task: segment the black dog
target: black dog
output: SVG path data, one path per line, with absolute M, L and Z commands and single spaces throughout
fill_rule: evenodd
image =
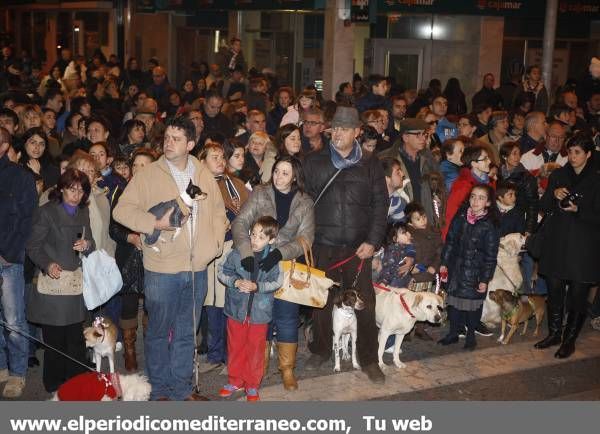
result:
M 183 220 L 191 214 L 193 206 L 193 201 L 202 200 L 206 198 L 207 194 L 202 191 L 199 187 L 193 184 L 190 179 L 187 189 L 175 199 L 168 201 L 159 203 L 147 210 L 159 219 L 163 217 L 169 209 L 173 208 L 174 210 L 169 219 L 171 227 L 177 228 L 173 237 L 174 240 L 180 232 Z M 155 230 L 152 234 L 146 237 L 144 241 L 146 245 L 151 246 L 158 241 L 160 234 L 160 230 Z M 157 247 L 152 248 L 159 251 Z

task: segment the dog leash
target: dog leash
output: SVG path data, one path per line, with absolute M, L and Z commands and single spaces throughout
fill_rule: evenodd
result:
M 498 268 L 502 271 L 505 276 L 514 288 L 517 294 L 518 292 L 519 294 L 519 289 L 520 287 L 516 285 L 506 272 L 502 266 L 498 263 L 497 264 Z
M 413 318 L 415 318 L 414 314 L 411 311 L 402 294 L 398 292 L 399 298 L 403 307 L 409 315 Z M 373 282 L 373 286 L 378 289 L 388 292 L 392 292 L 392 290 L 391 289 L 377 283 Z
M 89 366 L 74 358 L 52 346 L 41 340 L 33 336 L 28 333 L 14 328 L 4 321 L 5 320 L 0 319 L 0 325 L 4 326 L 8 331 L 14 332 L 23 336 L 44 346 L 45 347 L 50 349 L 84 368 L 89 371 L 94 372 L 98 372 Z
M 335 263 L 328 268 L 327 271 L 331 271 L 341 267 L 347 263 L 354 259 L 354 257 L 359 257 L 355 254 L 353 254 L 353 255 L 347 258 Z M 357 273 L 351 286 L 353 289 L 357 285 L 360 274 L 362 271 L 364 264 L 365 260 L 361 259 L 357 268 Z

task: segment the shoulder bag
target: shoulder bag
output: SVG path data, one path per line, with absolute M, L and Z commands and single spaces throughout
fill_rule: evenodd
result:
M 327 302 L 329 289 L 334 285 L 334 282 L 326 276 L 324 271 L 314 268 L 314 261 L 311 247 L 307 240 L 300 236 L 297 240 L 302 246 L 307 265 L 299 263 L 295 260 L 281 262 L 284 274 L 284 282 L 282 287 L 275 292 L 275 298 L 295 303 L 317 308 L 323 308 Z
M 123 284 L 122 277 L 115 261 L 104 249 L 94 251 L 87 256 L 82 256 L 83 272 L 83 293 L 84 301 L 88 310 L 92 310 L 105 303 L 118 292 L 119 292 Z
M 552 217 L 553 213 L 549 212 L 544 216 L 542 220 L 538 226 L 537 231 L 532 234 L 530 234 L 525 243 L 525 247 L 528 252 L 533 259 L 539 260 L 542 254 L 543 248 L 544 239 L 547 235 L 548 229 L 548 222 Z

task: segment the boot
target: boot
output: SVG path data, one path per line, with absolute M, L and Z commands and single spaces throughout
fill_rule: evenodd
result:
M 281 371 L 284 388 L 285 390 L 292 391 L 297 390 L 298 386 L 293 370 L 295 366 L 296 359 L 297 343 L 284 343 L 279 342 L 277 343 L 279 366 L 279 370 Z
M 448 334 L 438 341 L 438 344 L 445 345 L 443 346 L 452 344 L 457 343 L 459 339 L 459 335 L 458 335 L 460 327 L 464 327 L 461 320 L 461 312 L 456 309 L 452 306 L 447 306 L 447 314 L 449 325 L 449 330 Z
M 567 323 L 564 332 L 561 346 L 555 354 L 555 357 L 560 359 L 567 358 L 572 355 L 575 349 L 575 342 L 586 320 L 586 313 L 572 311 L 568 311 Z
M 266 378 L 268 375 L 270 360 L 270 354 L 272 345 L 272 341 L 267 340 L 266 343 L 264 355 L 264 361 L 263 378 Z
M 136 349 L 135 347 L 137 335 L 137 328 L 128 328 L 123 330 L 124 355 L 125 365 L 125 369 L 129 372 L 134 372 L 138 370 L 138 366 L 136 356 Z
M 549 333 L 547 337 L 533 345 L 538 349 L 544 349 L 561 343 L 561 339 L 563 318 L 563 304 L 561 299 L 561 302 L 556 304 L 548 302 L 547 307 L 548 327 Z

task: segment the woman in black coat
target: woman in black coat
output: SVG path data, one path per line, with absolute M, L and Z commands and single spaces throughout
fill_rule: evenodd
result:
M 541 206 L 547 217 L 539 264 L 539 273 L 545 277 L 548 288 L 548 321 L 549 335 L 543 340 L 535 344 L 536 348 L 541 349 L 561 344 L 554 356 L 558 358 L 567 358 L 574 352 L 576 339 L 586 319 L 588 294 L 591 286 L 600 280 L 600 274 L 598 246 L 600 245 L 600 174 L 591 159 L 594 144 L 591 137 L 583 133 L 576 133 L 567 144 L 569 164 L 553 172 L 550 177 L 548 187 L 541 200 Z M 567 322 L 563 333 L 563 313 L 566 300 Z
M 64 280 L 69 277 L 67 273 L 82 269 L 80 253 L 87 255 L 95 249 L 89 218 L 88 201 L 91 189 L 87 175 L 75 169 L 67 169 L 60 178 L 56 188 L 52 191 L 49 202 L 37 209 L 34 215 L 31 235 L 26 246 L 27 254 L 35 265 L 48 277 L 59 282 L 65 293 L 55 293 L 45 290 L 39 286 L 44 277 L 40 274 L 37 287 L 32 287 L 28 293 L 27 312 L 28 321 L 41 325 L 44 342 L 70 356 L 71 360 L 48 348 L 44 351 L 43 383 L 46 390 L 51 393 L 67 380 L 86 370 L 86 349 L 83 334 L 83 324 L 87 316 L 87 312 L 80 286 L 79 293 Z M 80 275 L 81 282 L 84 276 Z
M 499 243 L 498 228 L 498 213 L 495 203 L 495 197 L 493 189 L 489 185 L 480 184 L 473 186 L 466 202 L 452 220 L 441 256 L 440 274 L 448 276 L 447 293 L 448 316 L 450 323 L 450 332 L 439 343 L 446 345 L 458 342 L 458 334 L 466 324 L 467 330 L 465 349 L 472 350 L 476 347 L 475 330 L 478 326 L 481 318 L 483 303 L 486 297 L 488 282 L 492 279 L 496 266 Z

